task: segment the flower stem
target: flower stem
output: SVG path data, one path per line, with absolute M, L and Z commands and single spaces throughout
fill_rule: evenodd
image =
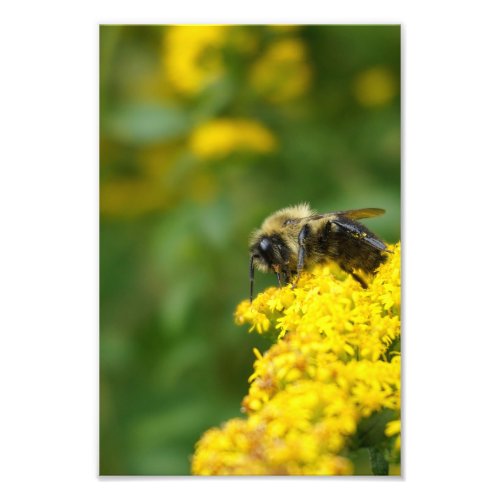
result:
M 388 475 L 389 469 L 389 464 L 385 458 L 383 453 L 379 448 L 375 447 L 370 447 L 369 449 L 370 459 L 372 471 L 374 475 Z

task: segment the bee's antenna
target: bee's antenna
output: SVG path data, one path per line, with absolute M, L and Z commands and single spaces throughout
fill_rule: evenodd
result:
M 250 261 L 249 275 L 250 279 L 250 303 L 252 303 L 253 299 L 253 295 L 254 275 L 254 264 L 253 266 L 254 256 L 252 255 L 251 254 Z

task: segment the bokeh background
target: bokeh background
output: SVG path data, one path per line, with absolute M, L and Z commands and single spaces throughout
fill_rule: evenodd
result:
M 249 295 L 247 236 L 273 210 L 304 201 L 321 212 L 374 206 L 387 209 L 386 216 L 368 221 L 369 227 L 391 243 L 400 237 L 400 27 L 396 25 L 330 26 L 120 26 L 100 26 L 100 475 L 189 475 L 192 447 L 206 429 L 238 415 L 254 359 L 253 346 L 265 351 L 270 342 L 233 324 L 235 306 Z M 256 275 L 256 291 L 274 283 L 273 276 Z

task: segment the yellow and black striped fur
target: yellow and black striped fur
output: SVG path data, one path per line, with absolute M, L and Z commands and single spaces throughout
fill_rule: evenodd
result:
M 275 272 L 279 283 L 290 283 L 293 276 L 299 277 L 302 270 L 310 267 L 315 264 L 334 261 L 346 272 L 359 282 L 364 289 L 368 286 L 359 271 L 371 275 L 386 259 L 388 250 L 386 244 L 356 220 L 381 215 L 386 211 L 382 209 L 370 208 L 317 214 L 309 208 L 309 204 L 301 204 L 280 210 L 266 218 L 261 227 L 253 232 L 250 238 L 250 300 L 252 300 L 254 275 L 255 268 L 263 272 Z

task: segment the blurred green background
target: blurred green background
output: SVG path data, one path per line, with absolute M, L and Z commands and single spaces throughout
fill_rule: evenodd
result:
M 307 200 L 318 211 L 373 207 L 386 208 L 386 216 L 368 221 L 369 227 L 391 243 L 400 237 L 400 29 L 399 25 L 327 26 L 121 26 L 100 26 L 100 475 L 188 475 L 194 445 L 204 431 L 240 414 L 240 403 L 246 392 L 254 358 L 252 346 L 265 351 L 269 342 L 233 324 L 233 311 L 249 293 L 247 244 L 249 233 L 276 209 Z M 256 275 L 256 291 L 274 283 L 273 276 Z

